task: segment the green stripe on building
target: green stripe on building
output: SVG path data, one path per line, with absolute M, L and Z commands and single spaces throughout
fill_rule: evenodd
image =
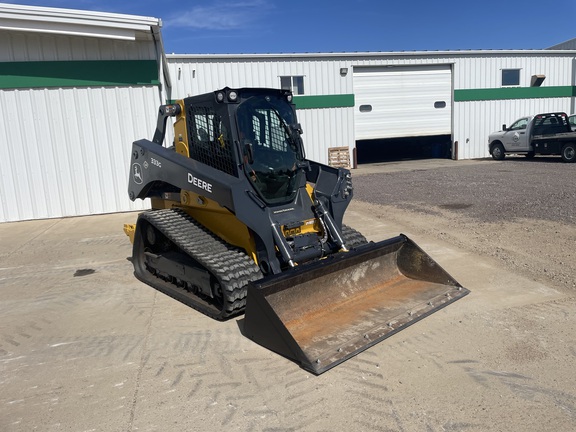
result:
M 293 96 L 293 103 L 295 104 L 297 109 L 333 108 L 339 108 L 354 107 L 355 101 L 353 94 L 341 94 L 339 95 L 298 96 Z M 166 101 L 167 104 L 171 104 L 175 103 L 177 99 L 171 99 Z
M 572 86 L 552 86 L 548 87 L 522 87 L 500 88 L 454 90 L 454 102 L 472 101 L 493 100 L 527 99 L 538 98 L 571 97 L 576 96 L 576 87 Z
M 353 107 L 355 102 L 353 94 L 339 94 L 337 95 L 329 95 L 307 96 L 294 96 L 293 101 L 297 109 L 335 108 L 340 108 Z
M 44 61 L 22 62 L 0 62 L 0 89 L 33 88 L 78 87 L 148 85 L 159 85 L 158 68 L 155 60 L 104 60 L 100 61 Z

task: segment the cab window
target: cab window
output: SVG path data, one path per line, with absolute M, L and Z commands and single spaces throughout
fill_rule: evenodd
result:
M 528 121 L 528 118 L 522 118 L 514 123 L 510 126 L 509 130 L 519 130 L 526 129 Z

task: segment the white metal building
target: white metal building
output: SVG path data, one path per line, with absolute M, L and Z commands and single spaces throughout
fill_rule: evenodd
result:
M 158 105 L 167 99 L 164 71 L 165 60 L 160 33 L 160 21 L 154 18 L 59 9 L 0 4 L 0 192 L 0 222 L 115 212 L 143 208 L 143 202 L 132 203 L 127 197 L 128 167 L 132 141 L 152 134 L 155 128 Z
M 158 104 L 227 87 L 288 87 L 293 90 L 309 159 L 327 163 L 329 147 L 348 147 L 352 156 L 359 141 L 389 138 L 437 136 L 448 137 L 453 159 L 487 158 L 487 134 L 526 114 L 549 111 L 574 112 L 576 89 L 576 46 L 572 40 L 546 50 L 490 51 L 398 52 L 214 55 L 165 55 L 160 31 L 161 21 L 155 18 L 60 9 L 0 4 L 0 222 L 117 212 L 145 208 L 147 203 L 131 203 L 126 194 L 131 141 L 152 136 L 155 127 Z
M 172 84 L 172 94 L 175 99 L 211 91 L 225 86 L 234 87 L 252 86 L 278 87 L 290 81 L 296 95 L 295 100 L 303 128 L 308 157 L 326 164 L 329 147 L 348 146 L 352 154 L 356 141 L 368 139 L 446 135 L 451 137 L 453 159 L 483 158 L 488 156 L 487 139 L 489 133 L 521 116 L 536 112 L 557 111 L 574 112 L 576 70 L 574 66 L 576 52 L 567 50 L 524 50 L 520 51 L 478 51 L 300 54 L 231 55 L 167 55 Z

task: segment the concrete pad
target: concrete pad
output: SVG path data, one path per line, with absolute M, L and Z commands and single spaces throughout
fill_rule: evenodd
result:
M 120 214 L 0 225 L 1 251 L 0 284 L 0 431 L 183 431 L 257 430 L 278 431 L 362 430 L 435 431 L 539 431 L 576 429 L 576 379 L 572 369 L 576 356 L 576 302 L 552 288 L 506 271 L 495 262 L 420 234 L 414 240 L 472 293 L 468 296 L 320 376 L 314 377 L 294 364 L 241 336 L 237 319 L 215 322 L 134 279 L 130 262 L 131 246 L 122 231 L 122 223 L 135 221 L 136 213 Z M 405 227 L 387 222 L 384 214 L 376 217 L 353 204 L 345 221 L 375 241 L 405 232 Z

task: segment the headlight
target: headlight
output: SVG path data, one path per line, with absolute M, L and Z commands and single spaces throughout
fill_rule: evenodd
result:
M 233 90 L 228 93 L 228 97 L 229 101 L 234 102 L 236 102 L 238 98 L 238 95 L 236 91 Z

